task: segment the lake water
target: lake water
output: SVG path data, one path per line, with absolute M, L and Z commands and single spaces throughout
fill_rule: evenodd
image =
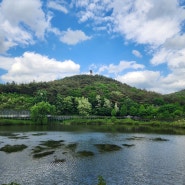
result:
M 20 137 L 14 138 L 0 135 L 0 148 L 8 144 L 14 145 L 17 144 L 24 144 L 29 147 L 22 151 L 8 154 L 0 150 L 0 184 L 14 182 L 20 183 L 22 185 L 96 185 L 98 182 L 98 176 L 101 175 L 106 181 L 107 185 L 181 185 L 185 184 L 185 136 L 173 135 L 138 134 L 124 133 L 109 133 L 87 132 L 74 132 L 52 131 L 37 131 L 23 132 L 17 131 L 13 133 Z M 36 146 L 40 145 L 42 141 L 46 141 L 49 140 L 64 140 L 63 145 L 60 147 L 56 148 L 54 154 L 39 158 L 33 158 L 32 149 Z M 94 144 L 115 144 L 122 147 L 122 149 L 118 151 L 106 152 L 99 152 Z M 77 151 L 87 150 L 94 152 L 95 156 L 83 157 L 77 155 Z M 69 151 L 65 146 L 72 143 L 77 143 L 77 148 L 73 151 Z M 53 163 L 55 158 L 61 159 L 65 159 L 65 161 L 60 163 Z M 155 138 L 167 139 L 169 141 L 155 141 Z M 130 147 L 124 146 L 122 144 L 130 144 L 135 145 Z

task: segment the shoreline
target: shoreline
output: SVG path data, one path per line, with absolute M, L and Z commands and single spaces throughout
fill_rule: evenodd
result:
M 51 122 L 47 124 L 43 124 L 43 125 L 32 122 L 34 121 L 28 120 L 24 120 L 4 119 L 0 119 L 0 127 L 1 131 L 6 131 L 9 127 L 8 131 L 14 128 L 16 128 L 16 130 L 25 131 L 43 130 L 44 131 L 78 131 L 87 132 L 85 131 L 94 132 L 103 132 L 126 133 L 145 133 L 164 134 L 185 135 L 185 120 L 174 121 L 172 122 L 150 121 L 137 121 L 129 119 L 115 119 L 117 118 L 111 119 L 112 118 L 108 119 L 93 119 L 95 120 L 87 119 L 77 119 L 73 120 L 73 119 L 60 122 Z

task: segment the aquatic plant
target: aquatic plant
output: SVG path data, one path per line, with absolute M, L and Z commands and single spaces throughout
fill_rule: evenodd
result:
M 56 140 L 49 140 L 47 141 L 43 141 L 41 145 L 43 145 L 50 148 L 56 148 L 62 146 L 61 142 L 64 142 L 64 140 L 54 141 Z
M 99 152 L 104 152 L 117 151 L 121 149 L 121 147 L 117 145 L 113 144 L 96 144 L 94 145 L 98 148 Z
M 36 153 L 32 156 L 34 157 L 32 158 L 39 158 L 47 156 L 52 154 L 56 151 L 44 151 L 46 152 Z
M 78 151 L 77 154 L 82 157 L 85 157 L 94 156 L 94 153 L 92 151 L 88 151 L 84 150 L 82 151 Z
M 98 176 L 98 184 L 96 185 L 106 185 L 106 182 L 102 176 Z
M 10 145 L 8 144 L 4 146 L 5 147 L 0 148 L 0 151 L 3 151 L 7 153 L 18 152 L 24 150 L 26 147 L 27 149 L 27 146 L 23 144 L 21 145 Z

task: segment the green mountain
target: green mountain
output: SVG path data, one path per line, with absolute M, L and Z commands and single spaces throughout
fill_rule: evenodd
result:
M 40 82 L 38 83 L 34 82 L 27 84 L 15 84 L 14 82 L 0 85 L 0 111 L 13 109 L 20 110 L 28 110 L 37 103 L 42 101 L 46 101 L 55 106 L 57 114 L 62 115 L 64 114 L 69 115 L 74 115 L 79 114 L 83 111 L 89 114 L 106 116 L 117 115 L 127 115 L 138 116 L 143 118 L 152 119 L 156 118 L 165 120 L 166 119 L 178 119 L 185 116 L 185 90 L 175 93 L 164 95 L 154 92 L 152 92 L 135 88 L 117 81 L 113 79 L 98 75 L 75 75 L 77 76 L 67 77 L 63 79 L 47 82 Z M 86 110 L 88 104 L 88 110 Z
M 96 75 L 75 75 L 77 76 L 67 77 L 63 79 L 47 82 L 40 82 L 38 83 L 34 82 L 27 84 L 23 84 L 7 83 L 6 85 L 0 84 L 0 93 L 13 93 L 24 94 L 32 96 L 35 96 L 39 90 L 46 90 L 48 94 L 49 103 L 53 101 L 57 94 L 61 94 L 63 96 L 70 96 L 79 97 L 83 96 L 89 98 L 98 95 L 102 96 L 109 99 L 114 102 L 118 102 L 123 98 L 129 98 L 139 103 L 153 103 L 154 100 L 163 97 L 161 94 L 135 88 L 117 81 L 111 78 L 108 78 L 104 76 Z

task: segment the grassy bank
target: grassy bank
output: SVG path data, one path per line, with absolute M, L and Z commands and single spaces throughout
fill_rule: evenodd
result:
M 185 120 L 173 121 L 174 122 L 150 121 L 138 121 L 130 119 L 118 119 L 114 118 L 96 119 L 82 119 L 78 118 L 80 119 L 73 119 L 67 120 L 60 122 L 53 122 L 48 124 L 42 125 L 32 122 L 34 121 L 28 120 L 24 120 L 4 119 L 0 119 L 0 126 L 22 126 L 24 125 L 26 131 L 29 126 L 33 127 L 32 130 L 36 128 L 37 127 L 42 127 L 43 130 L 47 131 L 51 130 L 70 131 L 86 131 L 107 132 L 111 132 L 142 133 L 151 133 L 172 134 L 185 134 Z
M 0 125 L 28 125 L 26 124 L 30 125 L 28 124 L 33 124 L 35 123 L 31 120 L 26 120 L 12 119 L 2 119 L 1 117 L 0 121 Z
M 85 119 L 65 120 L 65 121 L 61 123 L 66 130 L 68 126 L 74 129 L 90 130 L 94 131 L 107 132 L 134 132 L 139 133 L 137 132 L 152 133 L 175 134 L 185 134 L 185 120 L 181 120 L 172 122 L 150 121 L 138 121 L 130 119 L 124 119 L 109 118 L 105 119 Z

